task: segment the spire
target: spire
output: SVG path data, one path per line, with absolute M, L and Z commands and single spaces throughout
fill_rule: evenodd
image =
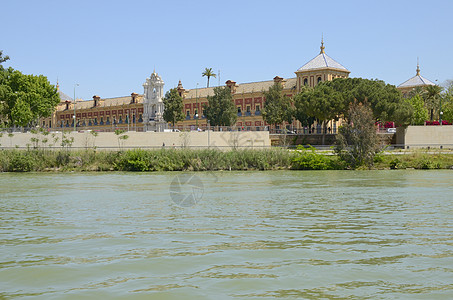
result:
M 321 49 L 320 54 L 324 54 L 326 52 L 324 51 L 325 49 L 323 41 L 323 34 L 322 36 L 321 46 L 320 49 Z
M 417 63 L 416 76 L 420 76 L 419 60 L 419 59 L 417 56 Z
M 57 83 L 56 86 L 58 92 L 59 90 L 59 85 L 58 76 L 57 79 Z

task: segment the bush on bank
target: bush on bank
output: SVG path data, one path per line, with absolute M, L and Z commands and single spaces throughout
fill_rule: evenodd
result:
M 58 171 L 189 171 L 242 170 L 265 170 L 290 169 L 294 154 L 284 149 L 222 151 L 210 149 L 200 150 L 178 149 L 145 150 L 139 149 L 116 152 L 112 151 L 96 151 L 92 150 L 74 151 L 63 150 L 59 151 L 47 151 L 40 149 L 30 150 L 0 150 L 0 172 Z
M 63 150 L 59 151 L 50 151 L 41 149 L 19 150 L 0 150 L 0 172 L 60 171 L 136 171 L 140 172 L 151 171 L 205 171 L 228 170 L 278 170 L 282 169 L 305 170 L 342 170 L 347 168 L 347 164 L 334 155 L 326 155 L 317 151 L 313 148 L 307 148 L 299 147 L 296 152 L 278 148 L 263 150 L 244 150 L 222 151 L 210 149 L 198 150 L 185 149 L 131 150 L 117 152 L 88 150 L 74 151 Z M 421 169 L 450 169 L 453 165 L 453 154 L 427 154 L 421 151 L 403 155 L 378 155 L 374 160 L 374 169 L 404 169 L 408 168 Z

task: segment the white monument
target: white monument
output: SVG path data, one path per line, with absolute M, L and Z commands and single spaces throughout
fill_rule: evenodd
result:
M 145 83 L 143 84 L 144 90 L 144 98 L 143 102 L 144 110 L 143 116 L 144 128 L 145 131 L 154 131 L 161 132 L 168 127 L 168 125 L 163 118 L 164 107 L 163 98 L 163 89 L 164 83 L 160 76 L 154 71 L 153 72 L 150 77 L 146 79 Z

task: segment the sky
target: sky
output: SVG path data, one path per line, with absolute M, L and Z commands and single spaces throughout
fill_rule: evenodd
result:
M 322 36 L 326 53 L 351 71 L 350 77 L 380 79 L 396 86 L 415 75 L 418 57 L 422 76 L 440 84 L 453 78 L 453 41 L 452 37 L 453 19 L 453 1 L 416 1 L 347 1 L 290 1 L 211 1 L 136 1 L 100 1 L 2 0 L 0 6 L 3 31 L 0 35 L 0 50 L 11 59 L 3 64 L 27 74 L 45 75 L 52 84 L 59 82 L 60 89 L 69 96 L 89 100 L 95 95 L 105 98 L 126 96 L 134 92 L 143 93 L 142 85 L 155 69 L 165 82 L 165 91 L 177 86 L 179 79 L 186 89 L 206 86 L 206 77 L 200 76 L 205 68 L 212 68 L 219 76 L 211 79 L 211 86 L 231 80 L 241 83 L 270 80 L 276 76 L 287 78 L 295 77 L 295 71 L 318 54 Z

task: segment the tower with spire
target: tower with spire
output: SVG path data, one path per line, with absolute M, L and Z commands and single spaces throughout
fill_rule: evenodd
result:
M 144 131 L 164 131 L 168 125 L 163 118 L 164 107 L 163 98 L 163 92 L 164 82 L 154 69 L 150 77 L 146 79 L 145 83 L 143 84 L 144 90 L 143 113 Z
M 319 83 L 323 81 L 328 81 L 332 80 L 336 78 L 348 78 L 350 71 L 326 54 L 325 51 L 324 41 L 322 36 L 320 49 L 320 53 L 314 58 L 308 62 L 298 69 L 295 73 L 297 77 L 297 90 L 300 91 L 304 86 L 315 87 Z

